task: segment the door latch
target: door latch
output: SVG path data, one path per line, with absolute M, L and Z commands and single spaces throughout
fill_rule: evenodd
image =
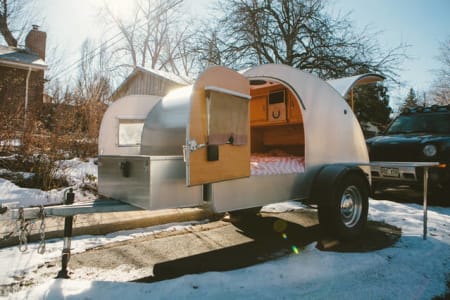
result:
M 196 140 L 194 139 L 189 141 L 187 146 L 190 152 L 192 152 L 198 150 L 202 148 L 204 148 L 208 145 L 204 144 L 197 144 Z
M 187 145 L 183 145 L 183 158 L 185 163 L 187 161 L 188 153 L 188 152 L 192 152 L 198 150 L 207 146 L 206 144 L 197 144 L 196 140 L 194 139 L 187 142 Z

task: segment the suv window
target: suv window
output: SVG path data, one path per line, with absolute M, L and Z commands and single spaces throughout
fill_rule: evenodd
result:
M 450 134 L 450 113 L 425 113 L 421 114 L 414 114 L 402 115 L 397 118 L 390 126 L 387 130 L 385 134 L 397 134 L 420 133 L 429 133 Z

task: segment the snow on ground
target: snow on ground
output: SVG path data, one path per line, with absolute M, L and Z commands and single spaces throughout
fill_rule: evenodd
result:
M 22 188 L 7 180 L 0 178 L 0 204 L 7 205 L 14 207 L 25 207 L 45 205 L 61 204 L 64 200 L 67 189 L 57 189 L 48 191 L 44 191 L 36 189 Z M 61 176 L 63 175 L 67 176 L 70 185 L 74 188 L 75 194 L 75 199 L 79 199 L 90 200 L 96 198 L 93 194 L 79 188 L 83 185 L 91 184 L 98 176 L 97 167 L 94 163 L 93 159 L 90 159 L 86 162 L 76 158 L 75 159 L 58 162 L 59 168 L 57 174 Z M 3 173 L 7 171 L 0 168 L 0 173 Z
M 26 252 L 19 252 L 18 247 L 11 247 L 0 249 L 0 285 L 6 285 L 11 284 L 26 273 L 30 273 L 37 268 L 44 265 L 46 262 L 60 259 L 63 246 L 63 239 L 51 239 L 46 242 L 46 249 L 43 255 L 37 253 L 38 243 L 30 243 Z M 111 243 L 129 240 L 158 233 L 164 231 L 175 231 L 188 228 L 194 225 L 203 223 L 206 221 L 193 221 L 184 223 L 168 224 L 133 230 L 126 230 L 113 233 L 102 236 L 83 236 L 73 237 L 71 245 L 71 254 L 80 253 L 92 248 Z M 121 270 L 114 270 L 111 274 L 103 276 L 111 280 L 120 280 L 122 274 Z M 32 276 L 33 280 L 42 281 Z M 128 272 L 131 270 L 124 270 Z
M 389 201 L 371 200 L 369 215 L 370 220 L 386 222 L 402 229 L 402 236 L 392 247 L 376 251 L 361 253 L 324 252 L 317 249 L 314 242 L 297 253 L 253 266 L 226 272 L 210 272 L 202 274 L 187 275 L 174 279 L 147 284 L 140 283 L 105 281 L 42 279 L 40 284 L 9 295 L 9 299 L 111 299 L 116 298 L 139 299 L 331 299 L 431 299 L 446 292 L 446 282 L 450 273 L 450 208 L 430 207 L 428 213 L 428 239 L 422 240 L 423 211 L 421 205 L 411 204 L 402 204 Z M 38 244 L 30 244 L 28 250 L 23 253 L 16 247 L 0 249 L 0 285 L 7 284 L 53 259 L 61 256 L 62 242 L 59 238 L 47 242 L 47 251 L 43 256 L 37 253 Z M 193 222 L 186 224 L 173 224 L 117 233 L 104 236 L 84 236 L 75 238 L 72 243 L 73 253 L 80 252 L 91 247 L 126 239 L 163 230 L 175 230 L 188 226 L 192 226 Z M 52 201 L 51 194 L 57 199 L 63 191 L 42 192 L 38 190 L 18 188 L 8 181 L 0 179 L 0 198 L 4 202 L 12 202 L 25 198 L 40 201 L 45 204 Z M 67 163 L 66 171 L 73 170 L 76 184 L 84 179 L 87 173 L 97 176 L 95 168 L 76 160 Z M 271 212 L 283 211 L 303 208 L 292 202 L 268 206 L 265 210 Z M 131 272 L 126 269 L 111 270 L 110 278 L 121 278 L 121 272 Z M 25 206 L 31 202 L 21 202 Z
M 428 214 L 428 224 L 429 234 L 427 240 L 422 240 L 422 207 L 414 204 L 400 204 L 388 201 L 370 200 L 370 219 L 382 221 L 402 228 L 402 238 L 391 248 L 365 253 L 350 253 L 322 252 L 315 248 L 315 243 L 310 244 L 297 255 L 293 254 L 285 257 L 246 268 L 225 272 L 210 272 L 202 274 L 186 275 L 179 278 L 148 284 L 106 281 L 68 280 L 52 279 L 32 288 L 10 295 L 10 299 L 108 299 L 124 297 L 132 299 L 313 299 L 430 299 L 434 296 L 445 294 L 446 288 L 446 277 L 450 272 L 450 208 L 431 207 Z M 48 242 L 46 254 L 42 256 L 36 253 L 37 244 L 32 244 L 27 252 L 22 253 L 15 247 L 0 249 L 0 284 L 11 282 L 13 277 L 29 272 L 46 261 L 61 256 L 62 241 L 54 240 Z M 80 252 L 92 247 L 114 241 L 128 239 L 141 234 L 140 231 L 128 231 L 102 237 L 86 236 L 76 238 L 72 245 L 74 252 Z M 172 224 L 168 227 L 157 227 L 145 229 L 146 234 L 161 230 L 176 230 Z M 111 270 L 110 278 L 120 278 L 120 272 L 131 272 L 126 269 Z M 177 224 L 177 226 L 192 226 L 188 224 Z

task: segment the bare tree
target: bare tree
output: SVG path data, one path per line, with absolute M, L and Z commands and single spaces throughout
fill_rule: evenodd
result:
M 47 131 L 58 146 L 78 155 L 85 155 L 86 152 L 92 153 L 93 147 L 97 138 L 100 125 L 103 113 L 107 106 L 105 104 L 109 99 L 110 91 L 110 80 L 108 74 L 108 61 L 109 57 L 104 44 L 98 47 L 93 41 L 86 39 L 81 48 L 77 75 L 74 86 L 64 86 L 57 81 L 52 88 L 53 94 L 53 103 L 45 107 L 46 113 L 43 117 L 43 121 Z
M 7 44 L 9 46 L 16 47 L 20 44 L 23 39 L 27 29 L 31 26 L 30 22 L 35 16 L 32 8 L 34 0 L 0 0 L 0 31 L 1 35 Z
M 188 54 L 187 43 L 191 34 L 188 25 L 183 25 L 181 21 L 183 18 L 181 11 L 183 0 L 160 0 L 156 1 L 152 0 L 137 0 L 135 9 L 133 13 L 133 18 L 129 21 L 123 20 L 114 14 L 108 6 L 105 6 L 106 15 L 110 21 L 117 26 L 123 38 L 123 43 L 120 43 L 113 51 L 116 57 L 125 58 L 127 60 L 121 60 L 118 66 L 125 67 L 134 67 L 138 66 L 169 71 L 178 74 L 188 75 L 191 63 L 187 58 Z
M 447 40 L 441 43 L 440 48 L 440 53 L 437 59 L 441 64 L 441 68 L 437 71 L 436 78 L 433 83 L 431 90 L 432 97 L 436 103 L 443 105 L 450 104 L 450 37 Z
M 370 71 L 381 73 L 395 79 L 398 62 L 404 57 L 403 50 L 405 45 L 383 51 L 375 39 L 376 34 L 371 32 L 365 27 L 361 33 L 356 33 L 347 18 L 333 17 L 325 12 L 325 0 L 220 0 L 217 5 L 225 14 L 218 19 L 217 26 L 204 32 L 203 38 L 198 44 L 198 52 L 202 54 L 203 59 L 210 63 L 223 64 L 228 64 L 236 68 L 242 68 L 257 64 L 272 63 L 281 63 L 312 72 L 325 79 Z
M 200 29 L 194 45 L 191 50 L 196 56 L 196 63 L 201 70 L 211 65 L 220 65 L 239 68 L 242 66 L 236 61 L 238 60 L 237 53 L 234 52 L 230 46 L 229 48 L 226 41 L 221 38 L 220 26 L 214 24 L 214 20 L 211 23 L 205 22 L 202 29 Z
M 110 81 L 108 75 L 108 58 L 109 56 L 104 45 L 100 47 L 97 51 L 94 51 L 95 46 L 93 42 L 87 39 L 84 42 L 81 49 L 81 57 L 79 69 L 79 73 L 76 86 L 74 91 L 79 102 L 107 102 L 110 92 Z

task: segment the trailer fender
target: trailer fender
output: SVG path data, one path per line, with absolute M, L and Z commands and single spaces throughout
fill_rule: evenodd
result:
M 368 199 L 370 191 L 370 186 L 367 178 L 365 174 L 359 167 L 340 164 L 324 166 L 319 172 L 314 180 L 312 187 L 311 196 L 313 201 L 318 204 L 318 215 L 320 225 L 326 233 L 331 235 L 336 238 L 343 240 L 348 240 L 355 239 L 363 233 L 367 222 L 368 208 Z

